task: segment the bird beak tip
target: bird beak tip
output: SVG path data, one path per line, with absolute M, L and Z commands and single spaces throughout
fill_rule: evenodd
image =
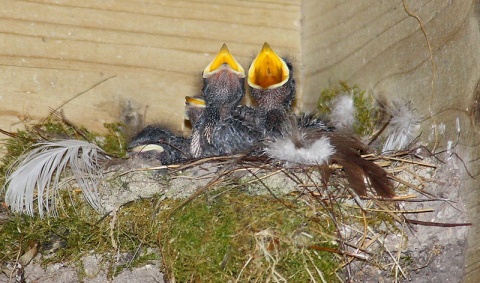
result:
M 226 44 L 224 43 L 214 59 L 204 70 L 203 74 L 204 78 L 208 77 L 216 71 L 220 69 L 225 64 L 231 69 L 238 74 L 239 77 L 244 77 L 245 72 L 241 65 L 238 63 L 228 49 Z
M 196 97 L 186 96 L 185 99 L 185 104 L 188 106 L 201 107 L 205 107 L 205 100 L 201 98 Z
M 266 42 L 265 42 L 260 53 L 271 52 L 275 54 L 276 56 L 276 53 L 271 49 L 270 45 Z
M 154 144 L 148 144 L 144 145 L 140 145 L 130 149 L 130 152 L 134 153 L 138 153 L 152 151 L 156 151 L 154 152 L 160 153 L 164 151 L 164 149 L 162 146 Z

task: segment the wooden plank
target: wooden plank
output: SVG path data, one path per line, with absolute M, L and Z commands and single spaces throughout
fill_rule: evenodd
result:
M 0 128 L 10 131 L 22 126 L 25 120 L 37 120 L 46 116 L 51 108 L 57 108 L 65 103 L 62 109 L 68 118 L 93 130 L 102 130 L 104 122 L 118 121 L 126 105 L 131 105 L 134 110 L 145 117 L 145 123 L 164 123 L 179 129 L 183 122 L 184 96 L 198 94 L 201 88 L 201 72 L 225 42 L 236 58 L 246 70 L 265 40 L 269 42 L 274 49 L 297 60 L 300 56 L 300 4 L 296 1 L 283 0 L 266 2 L 248 1 L 129 1 L 46 1 L 1 1 L 0 6 L 0 79 L 1 99 Z
M 303 108 L 314 110 L 321 90 L 342 80 L 369 90 L 377 97 L 385 97 L 388 101 L 397 100 L 402 102 L 411 101 L 415 110 L 423 119 L 421 124 L 422 140 L 429 143 L 438 153 L 446 149 L 449 143 L 457 145 L 451 150 L 459 155 L 454 163 L 469 170 L 478 179 L 473 179 L 464 171 L 463 179 L 465 186 L 461 191 L 467 201 L 467 210 L 474 225 L 470 228 L 463 282 L 477 282 L 480 277 L 480 242 L 478 236 L 480 230 L 478 214 L 480 210 L 479 200 L 480 150 L 480 130 L 474 109 L 478 109 L 479 92 L 475 90 L 480 78 L 480 39 L 477 1 L 455 1 L 433 0 L 414 1 L 406 0 L 384 1 L 367 0 L 361 1 L 326 1 L 304 0 L 303 7 L 305 24 L 302 31 L 302 43 L 304 55 L 304 93 Z
M 302 35 L 304 84 L 303 109 L 314 110 L 321 90 L 342 81 L 357 85 L 372 92 L 375 97 L 385 97 L 388 101 L 397 100 L 401 102 L 411 101 L 416 112 L 425 120 L 422 124 L 424 140 L 433 144 L 438 143 L 437 148 L 445 148 L 448 141 L 454 141 L 457 137 L 457 117 L 462 129 L 462 141 L 466 147 L 477 147 L 479 131 L 471 119 L 478 100 L 475 90 L 480 76 L 480 58 L 478 51 L 480 44 L 480 34 L 478 30 L 478 21 L 474 12 L 474 1 L 405 1 L 400 0 L 379 2 L 374 0 L 359 1 L 325 2 L 323 6 L 312 0 L 305 0 L 303 4 L 305 24 Z M 438 130 L 434 134 L 432 128 Z M 445 127 L 445 131 L 437 129 Z
M 388 97 L 414 97 L 417 91 L 429 95 L 432 72 L 429 49 L 423 33 L 417 20 L 406 12 L 402 1 L 343 1 L 324 10 L 320 8 L 316 9 L 315 1 L 305 1 L 305 22 L 310 22 L 303 30 L 303 44 L 305 57 L 305 107 L 310 108 L 314 105 L 320 89 L 340 80 L 350 81 L 371 89 Z M 474 62 L 479 60 L 474 47 L 479 45 L 475 41 L 472 45 L 471 39 L 460 35 L 475 34 L 469 21 L 472 17 L 472 1 L 438 1 L 406 1 L 409 10 L 417 15 L 425 27 L 436 63 L 436 91 L 445 90 L 447 82 L 442 78 L 455 76 L 464 81 L 465 75 L 452 73 L 451 69 L 467 67 L 472 70 L 476 69 Z M 464 88 L 465 84 L 458 84 L 463 88 L 462 92 L 471 94 L 476 78 L 469 82 L 468 88 Z M 453 43 L 463 47 L 467 54 L 449 49 Z M 415 100 L 421 105 L 428 103 L 422 96 Z M 442 64 L 443 60 L 449 60 L 449 64 Z

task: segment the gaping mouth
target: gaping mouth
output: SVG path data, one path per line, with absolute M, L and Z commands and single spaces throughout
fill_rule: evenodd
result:
M 185 99 L 185 103 L 188 107 L 189 106 L 200 108 L 205 108 L 205 100 L 201 98 L 194 97 L 188 96 L 186 96 Z
M 193 109 L 191 108 L 198 109 L 198 111 L 202 111 L 199 109 L 205 108 L 206 106 L 205 100 L 201 98 L 196 97 L 186 96 L 185 99 L 185 105 L 186 107 L 184 115 L 184 119 L 186 120 L 190 120 L 190 118 L 188 112 L 189 110 L 187 109 Z
M 245 74 L 244 70 L 241 66 L 235 59 L 229 51 L 226 45 L 227 44 L 223 44 L 220 50 L 217 55 L 211 63 L 204 69 L 203 74 L 203 78 L 207 78 L 211 76 L 222 69 L 221 67 L 225 65 L 233 72 L 237 74 L 239 78 L 244 78 Z
M 289 76 L 289 69 L 285 61 L 274 52 L 266 42 L 261 51 L 252 63 L 249 69 L 248 74 L 248 83 L 252 88 L 263 89 L 269 89 L 276 88 L 284 84 L 288 80 Z

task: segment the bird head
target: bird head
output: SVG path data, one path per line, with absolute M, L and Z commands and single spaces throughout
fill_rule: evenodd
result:
M 265 43 L 262 49 L 252 63 L 249 69 L 247 82 L 251 89 L 252 98 L 258 103 L 259 107 L 265 109 L 286 108 L 286 110 L 290 110 L 295 94 L 295 83 L 293 79 L 292 68 L 290 63 L 275 53 L 267 43 Z
M 188 139 L 178 135 L 166 128 L 158 125 L 149 125 L 143 129 L 129 142 L 129 146 L 128 148 L 129 154 L 138 156 L 146 160 L 155 160 L 160 161 L 162 165 L 171 164 L 185 160 L 189 157 L 189 147 L 190 143 Z
M 243 97 L 245 92 L 244 87 L 244 82 L 245 74 L 244 70 L 231 54 L 224 43 L 217 55 L 212 62 L 207 65 L 203 72 L 204 84 L 202 92 L 205 99 L 206 107 L 212 106 L 210 107 L 220 108 L 225 106 L 232 107 L 238 105 Z

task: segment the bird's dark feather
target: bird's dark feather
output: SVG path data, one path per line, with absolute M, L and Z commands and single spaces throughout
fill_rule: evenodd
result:
M 351 135 L 347 135 L 337 132 L 313 131 L 315 132 L 309 134 L 309 138 L 318 138 L 325 135 L 329 137 L 331 143 L 335 148 L 336 152 L 332 156 L 331 161 L 342 166 L 350 186 L 354 189 L 356 193 L 362 196 L 366 195 L 365 179 L 367 180 L 378 195 L 385 198 L 391 198 L 395 196 L 393 189 L 393 185 L 388 176 L 387 172 L 382 168 L 373 162 L 365 159 L 361 155 L 362 153 L 366 153 L 368 148 L 360 141 Z
M 139 151 L 138 154 L 144 158 L 149 159 L 154 158 L 159 160 L 163 164 L 170 164 L 180 162 L 190 158 L 190 152 L 189 148 L 190 144 L 190 139 L 175 134 L 171 131 L 161 126 L 155 125 L 148 125 L 133 138 L 129 144 L 129 148 L 132 149 L 136 147 L 152 144 L 163 146 L 163 152 L 152 152 L 144 151 L 146 152 Z

